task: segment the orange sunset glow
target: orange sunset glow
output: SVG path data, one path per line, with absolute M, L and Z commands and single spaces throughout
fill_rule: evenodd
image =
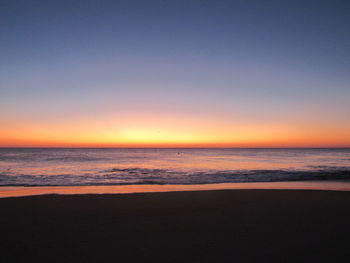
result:
M 237 123 L 237 124 L 218 118 L 218 120 L 194 118 L 170 114 L 140 118 L 136 116 L 129 116 L 125 118 L 96 120 L 66 120 L 57 122 L 39 123 L 15 123 L 0 127 L 0 146 L 7 147 L 122 147 L 342 147 L 350 145 L 349 129 L 337 130 L 333 127 L 325 127 L 321 129 L 316 125 L 304 124 L 288 125 L 281 123 Z

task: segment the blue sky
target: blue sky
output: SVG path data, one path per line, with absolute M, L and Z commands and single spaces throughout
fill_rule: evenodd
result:
M 161 113 L 163 118 L 176 116 L 177 120 L 190 115 L 194 119 L 213 120 L 216 125 L 229 126 L 226 131 L 257 128 L 261 125 L 271 127 L 270 138 L 276 133 L 276 126 L 286 126 L 288 131 L 302 134 L 303 130 L 326 131 L 328 144 L 332 144 L 328 137 L 341 131 L 340 137 L 345 138 L 350 132 L 348 117 L 350 113 L 350 73 L 350 4 L 346 1 L 0 1 L 0 123 L 4 127 L 0 132 L 2 142 L 19 139 L 6 137 L 11 128 L 26 127 L 30 124 L 46 130 L 49 123 L 56 122 L 63 126 L 67 123 L 81 120 L 98 121 L 98 125 L 108 125 L 100 120 L 107 117 L 109 123 L 114 121 L 116 126 L 128 125 L 118 120 L 139 114 L 153 120 Z M 312 135 L 301 136 L 304 141 Z M 34 137 L 40 136 L 32 130 Z

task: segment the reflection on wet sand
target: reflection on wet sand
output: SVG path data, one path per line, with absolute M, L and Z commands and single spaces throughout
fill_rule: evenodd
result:
M 135 193 L 158 192 L 187 191 L 215 190 L 244 189 L 274 189 L 317 190 L 348 191 L 350 191 L 350 182 L 309 182 L 279 182 L 245 183 L 233 183 L 211 184 L 189 185 L 127 185 L 105 186 L 52 186 L 30 187 L 0 187 L 0 197 L 10 197 L 35 195 L 52 194 L 120 194 Z

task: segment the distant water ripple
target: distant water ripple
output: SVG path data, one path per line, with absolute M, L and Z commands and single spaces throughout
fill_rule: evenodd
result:
M 201 184 L 247 182 L 309 181 L 350 181 L 350 149 L 9 149 L 1 148 L 0 153 L 0 186 L 61 186 L 84 185 L 114 185 L 137 184 Z

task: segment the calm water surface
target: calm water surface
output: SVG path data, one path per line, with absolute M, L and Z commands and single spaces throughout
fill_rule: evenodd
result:
M 18 149 L 0 148 L 0 186 L 63 186 L 145 184 L 200 184 L 250 182 L 312 181 L 350 181 L 350 149 L 72 149 L 34 148 Z

